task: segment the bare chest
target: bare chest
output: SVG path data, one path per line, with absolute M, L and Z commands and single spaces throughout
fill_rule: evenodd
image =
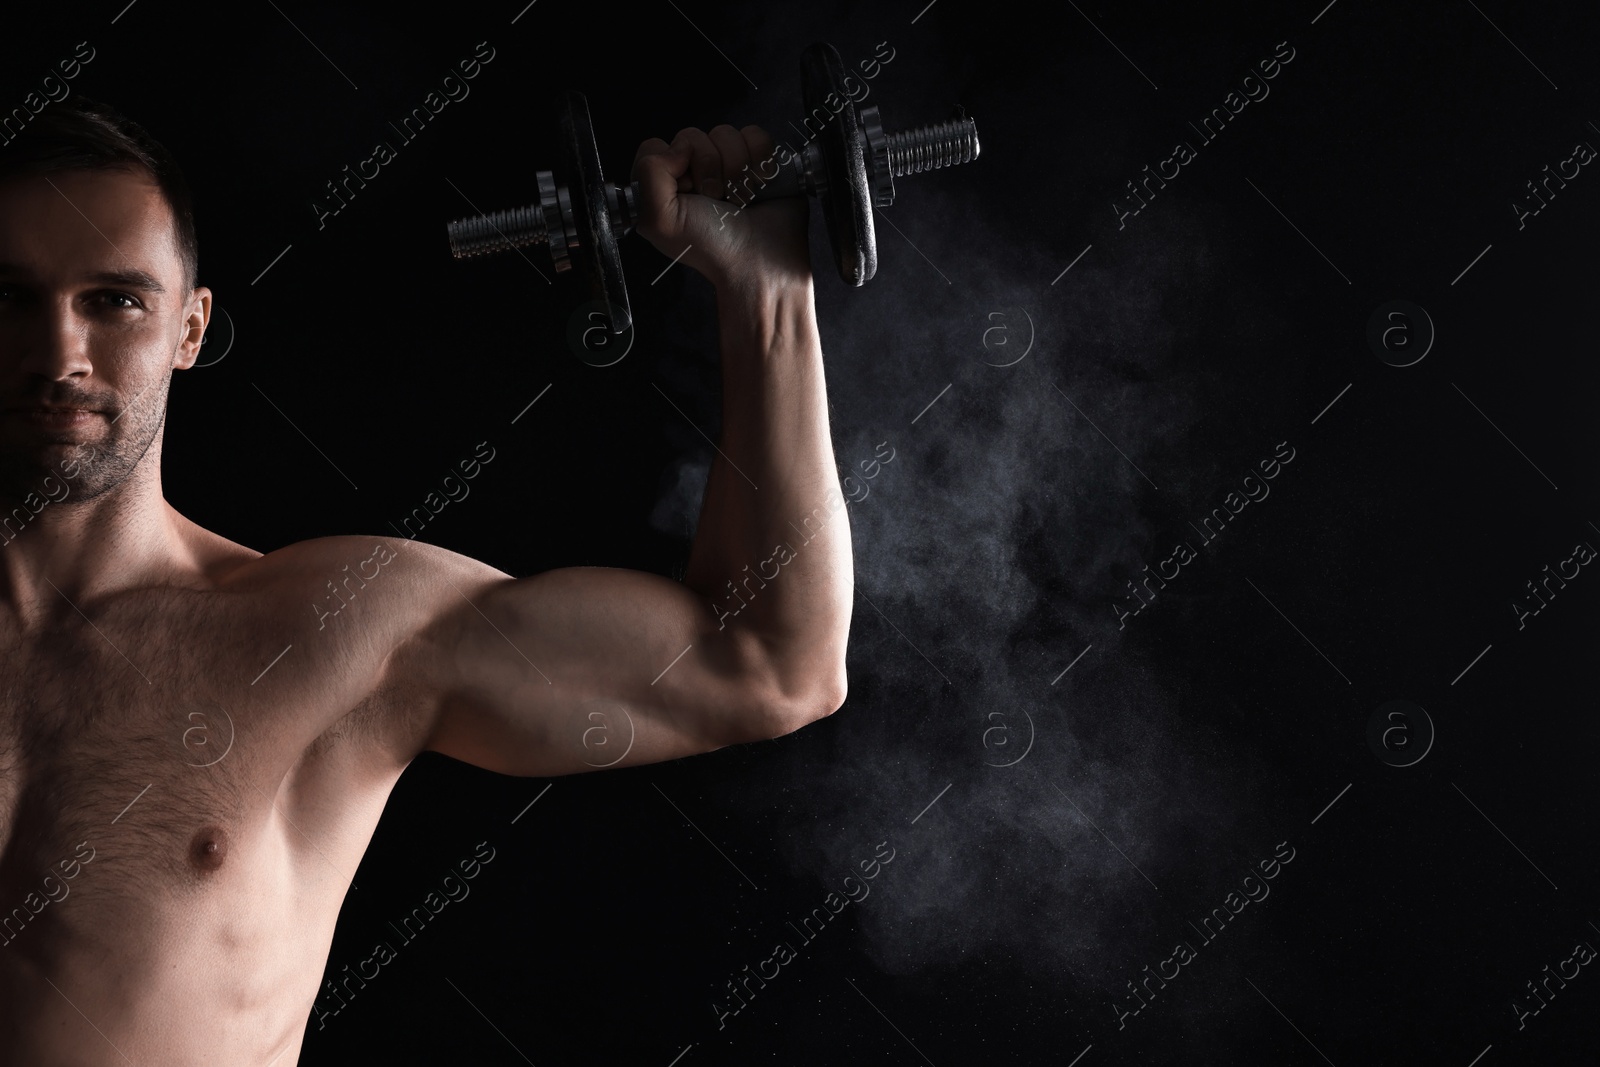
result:
M 58 896 L 100 897 L 102 904 L 160 901 L 167 910 L 218 887 L 282 878 L 300 851 L 320 848 L 324 857 L 340 848 L 340 808 L 317 804 L 320 815 L 303 811 L 307 794 L 319 799 L 361 758 L 351 734 L 377 697 L 357 671 L 335 683 L 305 655 L 293 659 L 295 633 L 274 634 L 272 611 L 254 612 L 227 598 L 165 591 L 29 639 L 0 632 L 0 934 L 7 915 L 17 904 L 37 916 Z M 325 838 L 284 836 L 288 829 L 309 824 Z

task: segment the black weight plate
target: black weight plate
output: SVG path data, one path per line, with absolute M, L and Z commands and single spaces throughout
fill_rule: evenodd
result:
M 566 91 L 559 117 L 563 155 L 569 183 L 570 204 L 579 244 L 575 258 L 577 271 L 583 279 L 592 299 L 606 306 L 611 332 L 619 335 L 631 328 L 631 312 L 618 249 L 605 193 L 605 183 L 598 155 L 586 97 L 577 91 Z
M 843 280 L 856 287 L 875 276 L 876 252 L 872 203 L 858 113 L 843 85 L 845 70 L 839 51 L 829 44 L 819 41 L 807 47 L 802 57 L 802 90 L 808 128 L 816 118 L 829 117 L 818 139 L 826 177 L 826 189 L 821 204 L 838 271 Z

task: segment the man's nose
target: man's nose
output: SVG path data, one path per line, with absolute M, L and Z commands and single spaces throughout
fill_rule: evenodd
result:
M 73 312 L 70 306 L 53 301 L 39 308 L 37 317 L 24 334 L 21 367 L 23 371 L 53 380 L 59 380 L 92 373 L 93 365 L 89 357 L 89 325 Z

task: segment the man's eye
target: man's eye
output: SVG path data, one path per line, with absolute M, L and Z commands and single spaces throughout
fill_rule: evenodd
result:
M 141 307 L 136 298 L 124 293 L 116 292 L 108 292 L 103 295 L 103 299 L 107 301 L 111 307 L 118 309 L 129 309 Z

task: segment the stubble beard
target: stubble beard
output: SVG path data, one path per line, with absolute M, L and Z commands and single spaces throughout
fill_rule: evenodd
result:
M 37 508 L 40 500 L 65 505 L 87 503 L 127 482 L 159 436 L 164 424 L 168 394 L 167 383 L 153 386 L 117 414 L 113 414 L 105 433 L 90 441 L 60 440 L 0 451 L 0 501 L 9 509 L 33 498 L 32 505 Z

